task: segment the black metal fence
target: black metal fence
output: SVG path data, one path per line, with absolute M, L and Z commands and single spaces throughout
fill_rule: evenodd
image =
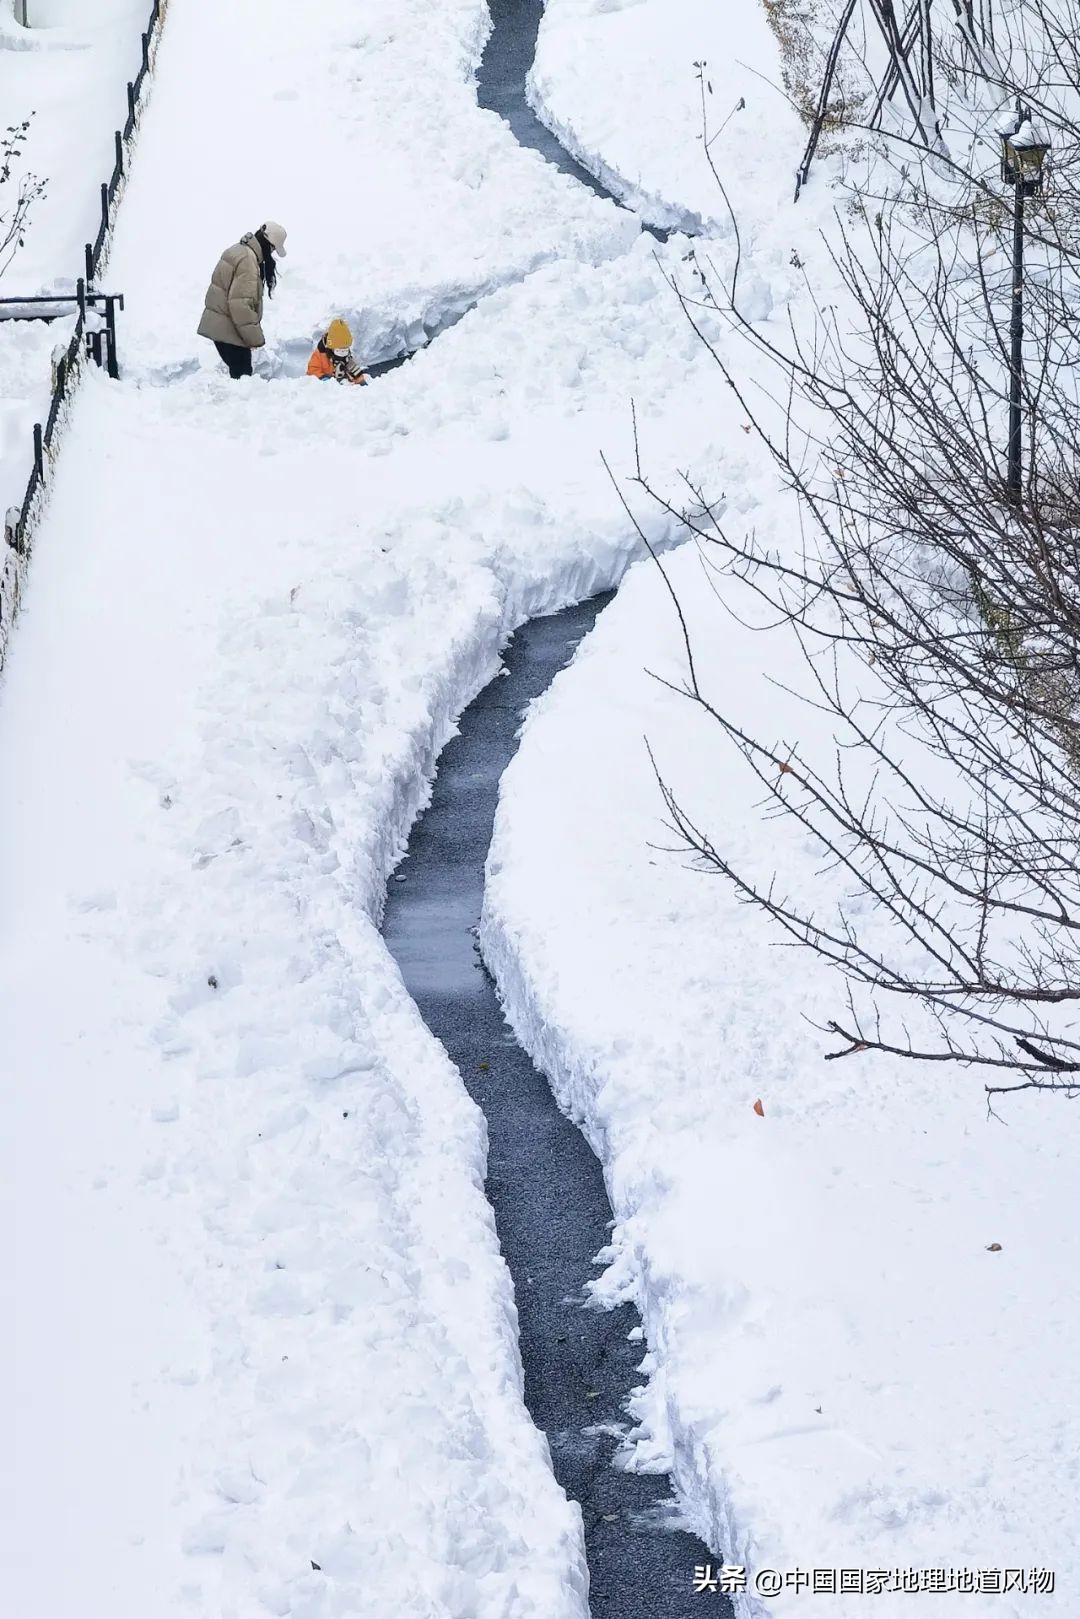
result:
M 135 130 L 142 89 L 150 69 L 151 54 L 168 0 L 153 0 L 147 28 L 141 35 L 141 64 L 135 80 L 127 84 L 127 116 L 123 129 L 115 132 L 115 162 L 109 181 L 101 185 L 101 219 L 94 242 L 85 246 L 85 277 L 87 288 L 92 288 L 102 264 L 108 239 L 113 205 L 125 175 L 125 161 L 128 148 Z
M 109 180 L 101 185 L 101 217 L 95 240 L 85 246 L 85 275 L 77 280 L 76 297 L 4 299 L 0 305 L 19 309 L 21 318 L 50 318 L 75 310 L 75 330 L 62 354 L 54 356 L 50 403 L 45 424 L 35 423 L 33 430 L 33 463 L 21 504 L 9 508 L 4 519 L 5 544 L 21 559 L 27 554 L 29 530 L 44 490 L 47 461 L 72 388 L 87 356 L 106 368 L 110 377 L 117 377 L 116 308 L 123 308 L 123 295 L 99 293 L 94 286 L 105 262 L 117 196 L 123 185 L 142 96 L 168 0 L 153 0 L 146 31 L 141 34 L 141 64 L 135 79 L 127 84 L 127 116 L 123 129 L 115 132 L 115 163 Z M 7 627 L 17 599 L 17 587 L 6 568 L 0 581 L 0 631 Z M 42 315 L 28 317 L 22 311 L 41 307 Z M 53 308 L 53 317 L 44 315 L 45 307 Z M 0 654 L 4 646 L 0 633 Z

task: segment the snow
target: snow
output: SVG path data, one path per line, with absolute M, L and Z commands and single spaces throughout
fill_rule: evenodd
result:
M 85 243 L 95 237 L 101 217 L 100 184 L 110 176 L 115 160 L 114 132 L 126 119 L 125 83 L 136 75 L 140 59 L 140 33 L 148 23 L 150 0 L 28 0 L 28 28 L 16 22 L 11 3 L 0 4 L 0 102 L 7 110 L 4 125 L 30 119 L 29 132 L 0 196 L 0 211 L 10 210 L 19 181 L 33 177 L 46 183 L 46 191 L 32 202 L 24 241 L 0 278 L 0 298 L 71 293 L 83 269 Z M 49 357 L 56 345 L 67 345 L 74 324 L 65 314 L 55 321 L 0 320 L 0 512 L 21 503 L 32 464 L 32 424 L 45 421 L 51 386 Z
M 481 943 L 514 1029 L 602 1160 L 616 1221 L 598 1300 L 632 1299 L 642 1313 L 647 1344 L 629 1449 L 632 1465 L 670 1468 L 682 1505 L 703 1540 L 752 1574 L 739 1614 L 906 1612 L 907 1595 L 752 1594 L 756 1571 L 1054 1568 L 1061 1602 L 1080 1578 L 1072 1522 L 1079 1434 L 1076 1324 L 1062 1280 L 1077 1271 L 1074 1200 L 1080 1129 L 1070 1109 L 1018 1099 L 1001 1120 L 988 1117 L 979 1076 L 868 1057 L 825 1064 L 821 1024 L 842 1010 L 843 987 L 808 955 L 785 950 L 763 917 L 676 851 L 645 742 L 681 801 L 739 869 L 803 896 L 822 881 L 813 849 L 761 820 L 761 786 L 698 710 L 663 685 L 687 679 L 678 621 L 654 563 L 636 565 L 572 665 L 530 711 L 519 753 L 504 778 L 489 865 Z M 839 158 L 822 160 L 796 209 L 785 198 L 802 137 L 753 87 L 747 66 L 768 44 L 758 13 L 644 1 L 624 7 L 549 0 L 532 86 L 541 113 L 596 174 L 621 177 L 621 191 L 658 220 L 705 227 L 714 286 L 731 285 L 731 222 L 710 203 L 707 164 L 687 160 L 693 119 L 686 60 L 707 58 L 722 112 L 747 88 L 748 114 L 776 137 L 722 146 L 744 166 L 731 183 L 750 285 L 739 299 L 752 320 L 804 322 L 794 248 L 820 303 L 840 297 L 814 233 L 828 228 Z M 756 734 L 828 752 L 828 726 L 784 690 L 799 679 L 795 647 L 759 633 L 760 605 L 728 574 L 718 586 L 692 546 L 664 560 L 689 622 L 704 692 Z M 725 493 L 724 519 L 782 550 L 799 542 L 798 519 L 731 396 L 715 408 L 716 460 L 699 464 Z M 965 1603 L 976 1613 L 1028 1615 L 1053 1599 L 985 1591 Z M 746 387 L 768 425 L 768 377 L 750 371 Z M 924 1593 L 918 1611 L 948 1615 L 958 1595 Z M 657 488 L 674 488 L 645 449 L 645 468 Z
M 92 1589 L 112 1614 L 381 1615 L 400 1607 L 436 1619 L 584 1619 L 586 1578 L 579 1513 L 554 1485 L 545 1443 L 524 1413 L 512 1291 L 483 1194 L 484 1126 L 445 1055 L 424 1028 L 376 931 L 382 892 L 459 712 L 497 670 L 499 649 L 516 623 L 617 582 L 640 542 L 613 496 L 601 450 L 621 477 L 632 468 L 631 397 L 649 394 L 651 450 L 672 473 L 686 453 L 715 461 L 711 424 L 724 390 L 665 285 L 687 245 L 640 240 L 633 221 L 520 149 L 470 88 L 487 15 L 478 4 L 368 10 L 326 0 L 315 31 L 299 7 L 172 0 L 135 165 L 121 208 L 107 279 L 127 294 L 119 385 L 91 372 L 80 388 L 53 477 L 0 702 L 4 1097 L 2 1181 L 19 1217 L 1 1284 L 19 1303 L 18 1339 L 5 1341 L 4 1384 L 15 1387 L 19 1494 L 3 1524 L 12 1603 L 23 1612 L 71 1613 Z M 220 248 L 269 213 L 290 230 L 260 378 L 232 385 L 194 334 L 206 281 Z M 477 307 L 404 368 L 349 396 L 292 374 L 320 322 L 346 313 L 364 360 L 477 299 Z M 192 118 L 191 85 L 216 107 L 214 120 Z M 248 156 L 241 176 L 219 156 L 240 142 Z M 280 120 L 259 118 L 271 83 Z M 647 519 L 658 545 L 671 525 Z
M 39 418 L 48 401 L 50 382 L 50 354 L 63 337 L 60 324 L 35 321 L 13 321 L 0 324 L 0 350 L 2 354 L 2 382 L 0 396 L 0 512 L 13 503 L 20 503 L 32 460 L 31 430 L 35 408 Z
M 762 848 L 760 786 L 724 748 L 712 723 L 658 682 L 686 678 L 680 627 L 652 563 L 636 565 L 572 665 L 530 710 L 520 751 L 504 777 L 489 865 L 481 943 L 515 1030 L 603 1161 L 616 1221 L 600 1298 L 632 1298 L 642 1312 L 649 1349 L 638 1407 L 637 1464 L 667 1464 L 697 1532 L 735 1563 L 759 1569 L 1054 1567 L 1063 1594 L 1079 1575 L 1071 1524 L 1079 1434 L 1075 1320 L 1061 1286 L 1080 1261 L 1072 1207 L 1080 1129 L 1067 1109 L 1048 1120 L 1040 1102 L 1009 1106 L 1006 1124 L 987 1117 L 980 1078 L 870 1058 L 826 1065 L 820 1023 L 838 1010 L 838 984 L 807 954 L 784 950 L 762 917 L 674 849 L 643 735 L 662 775 L 737 863 L 800 893 L 813 859 L 780 841 Z M 810 745 L 807 713 L 781 706 L 761 660 L 751 603 L 726 582 L 723 630 L 695 548 L 679 549 L 665 563 L 686 612 L 706 696 L 740 690 L 740 715 Z M 975 1612 L 1028 1614 L 1024 1599 L 970 1596 Z M 816 1600 L 803 1592 L 741 1610 L 796 1613 Z M 817 1606 L 842 1615 L 864 1614 L 867 1597 L 819 1597 Z M 944 1615 L 955 1598 L 924 1596 L 918 1606 Z M 879 1595 L 873 1606 L 888 1614 L 905 1599 Z
M 792 176 L 806 135 L 796 114 L 779 95 L 776 43 L 761 5 L 707 6 L 698 0 L 547 0 L 528 94 L 539 116 L 585 167 L 653 224 L 724 237 L 730 230 L 730 218 L 708 156 L 738 198 L 741 214 L 774 211 L 778 196 L 787 201 L 786 172 Z M 762 156 L 773 156 L 780 188 L 755 197 L 745 180 L 763 167 Z M 701 136 L 708 130 L 708 155 Z
M 34 205 L 26 241 L 3 279 L 4 296 L 71 291 L 82 270 L 84 244 L 93 238 L 100 222 L 100 185 L 110 177 L 115 160 L 115 133 L 127 116 L 125 85 L 136 76 L 141 60 L 140 33 L 147 27 L 151 0 L 28 0 L 28 29 L 15 22 L 10 3 L 0 9 L 0 99 L 14 121 L 29 117 L 31 125 L 20 161 L 13 170 L 11 185 L 27 173 L 46 181 L 47 191 Z
M 825 272 L 837 158 L 823 157 L 797 209 L 789 197 L 804 130 L 777 90 L 776 43 L 755 0 L 722 10 L 697 0 L 549 0 L 529 93 L 559 139 L 647 220 L 688 232 L 658 246 L 630 215 L 553 170 L 475 102 L 474 72 L 490 25 L 482 0 L 319 0 L 172 0 L 105 279 L 128 300 L 119 331 L 122 382 L 86 376 L 65 434 L 0 695 L 0 978 L 6 996 L 0 1182 L 18 1226 L 0 1261 L 0 1292 L 19 1307 L 0 1375 L 14 1389 L 19 1492 L 2 1514 L 12 1610 L 52 1617 L 98 1602 L 116 1619 L 205 1613 L 321 1619 L 584 1619 L 589 1605 L 581 1523 L 524 1408 L 512 1290 L 483 1191 L 486 1131 L 453 1066 L 423 1025 L 377 932 L 383 893 L 455 724 L 521 621 L 620 583 L 648 540 L 663 553 L 681 530 L 636 491 L 635 426 L 648 474 L 668 488 L 689 468 L 734 521 L 792 526 L 742 409 L 680 310 L 669 283 L 693 286 L 692 247 L 728 280 L 737 238 L 699 141 L 701 60 L 715 154 L 738 211 L 742 310 L 778 331 Z M 642 731 L 687 800 L 720 817 L 737 853 L 799 876 L 806 851 L 762 848 L 754 793 L 730 773 L 699 717 L 642 671 L 682 677 L 671 604 L 650 562 L 634 568 L 576 661 L 534 710 L 503 794 L 490 865 L 483 941 L 516 1028 L 603 1160 L 616 1221 L 597 1300 L 635 1299 L 648 1340 L 630 1448 L 635 1465 L 668 1469 L 696 1529 L 721 1555 L 749 1566 L 1056 1566 L 1060 1592 L 1075 1578 L 1076 1352 L 1062 1278 L 1075 1274 L 1073 1125 L 1033 1103 L 986 1121 L 975 1082 L 887 1066 L 824 1065 L 812 1027 L 836 989 L 805 957 L 779 957 L 762 920 L 668 851 Z M 40 65 L 42 151 L 57 179 L 23 264 L 26 285 L 70 285 L 97 201 L 142 7 L 49 2 L 47 30 L 0 21 L 0 78 Z M 290 232 L 255 379 L 233 385 L 194 330 L 217 254 L 268 216 Z M 785 725 L 756 637 L 716 611 L 692 550 L 666 558 L 691 613 L 705 677 Z M 350 321 L 362 361 L 417 355 L 363 391 L 320 387 L 301 376 L 311 340 L 335 314 Z M 5 340 L 3 430 L 13 436 L 48 349 L 26 326 Z M 1030 1613 L 1013 1597 L 971 1598 L 973 1612 Z M 828 1596 L 828 1612 L 862 1617 L 867 1601 Z M 697 310 L 704 334 L 724 341 L 720 317 Z M 789 1592 L 766 1611 L 822 1605 Z
M 169 18 L 155 94 L 163 103 L 141 134 L 141 153 L 171 200 L 172 216 L 184 224 L 147 240 L 136 209 L 122 211 L 109 275 L 130 299 L 122 339 L 139 368 L 170 368 L 192 354 L 192 310 L 197 321 L 210 270 L 224 247 L 268 216 L 283 221 L 290 235 L 280 282 L 290 310 L 287 334 L 269 306 L 264 369 L 302 372 L 313 339 L 338 314 L 353 328 L 355 351 L 369 363 L 415 348 L 436 328 L 493 290 L 559 257 L 598 261 L 626 251 L 638 235 L 638 223 L 516 145 L 497 115 L 477 108 L 472 75 L 489 28 L 486 8 L 470 0 L 439 7 L 422 0 L 404 5 L 378 0 L 357 20 L 354 7 L 330 2 L 320 9 L 318 50 L 304 8 L 279 4 L 270 36 L 259 46 L 263 78 L 234 73 L 266 9 L 261 0 L 239 0 L 223 15 L 204 0 L 189 0 Z M 221 164 L 222 132 L 215 120 L 190 120 L 183 142 L 174 137 L 190 92 L 184 67 L 206 35 L 211 9 L 219 44 L 199 68 L 200 91 L 211 104 L 228 101 L 237 129 L 259 131 L 258 147 L 239 171 Z M 266 83 L 273 83 L 272 117 L 266 117 Z M 217 364 L 212 348 L 200 343 L 198 351 Z M 138 253 L 126 251 L 137 232 Z

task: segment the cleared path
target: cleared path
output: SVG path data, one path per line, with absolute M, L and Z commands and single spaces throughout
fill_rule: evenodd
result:
M 478 105 L 496 112 L 506 121 L 520 144 L 538 151 L 545 159 L 599 196 L 624 206 L 601 182 L 568 153 L 531 107 L 526 97 L 526 79 L 534 59 L 539 28 L 544 12 L 544 0 L 488 0 L 493 28 L 482 58 L 478 79 Z M 667 240 L 668 231 L 643 223 L 641 227 L 659 240 Z
M 672 1619 L 697 1612 L 703 1598 L 693 1594 L 693 1567 L 715 1558 L 694 1536 L 671 1528 L 673 1505 L 667 1476 L 626 1473 L 614 1465 L 619 1432 L 626 1429 L 625 1401 L 640 1379 L 643 1344 L 627 1337 L 640 1322 L 629 1305 L 607 1313 L 583 1307 L 583 1285 L 596 1272 L 591 1262 L 607 1240 L 611 1213 L 599 1163 L 576 1127 L 560 1113 L 546 1081 L 518 1045 L 503 1018 L 494 984 L 481 964 L 475 938 L 500 778 L 515 751 L 521 712 L 550 683 L 610 597 L 599 597 L 556 615 L 533 620 L 517 632 L 505 657 L 506 675 L 493 681 L 462 715 L 460 730 L 441 755 L 431 806 L 413 829 L 407 858 L 390 884 L 383 933 L 428 1026 L 443 1044 L 487 1118 L 490 1148 L 486 1188 L 515 1287 L 528 1408 L 548 1437 L 557 1479 L 583 1510 L 594 1619 Z M 726 1598 L 707 1597 L 710 1614 L 731 1615 Z

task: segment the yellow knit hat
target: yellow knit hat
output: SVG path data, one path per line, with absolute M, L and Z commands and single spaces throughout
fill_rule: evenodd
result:
M 352 344 L 352 334 L 347 324 L 342 319 L 334 319 L 330 324 L 324 340 L 327 348 L 337 350 L 351 349 Z

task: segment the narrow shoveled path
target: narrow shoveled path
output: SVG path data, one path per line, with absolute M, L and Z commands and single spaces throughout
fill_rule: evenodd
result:
M 566 150 L 540 119 L 526 98 L 526 79 L 534 59 L 539 28 L 544 12 L 544 0 L 487 0 L 493 26 L 478 72 L 477 95 L 479 106 L 495 111 L 504 119 L 520 144 L 538 151 L 547 161 L 606 200 L 626 206 Z M 667 240 L 669 231 L 642 222 L 642 229 L 660 240 Z
M 506 123 L 520 145 L 536 151 L 561 172 L 576 180 L 597 196 L 623 209 L 625 205 L 563 147 L 554 133 L 541 121 L 527 100 L 526 79 L 534 59 L 539 28 L 544 12 L 544 0 L 487 0 L 493 26 L 477 73 L 477 100 L 479 107 L 496 112 Z M 369 364 L 366 369 L 372 378 L 378 378 L 402 366 L 421 350 L 410 350 Z M 670 231 L 641 221 L 641 229 L 661 241 L 667 241 Z M 307 345 L 297 345 L 291 359 L 297 371 L 307 361 Z M 447 321 L 440 330 L 448 329 L 469 311 L 463 311 Z
M 526 79 L 534 59 L 539 27 L 544 14 L 544 0 L 487 0 L 493 27 L 482 57 L 478 78 L 478 104 L 495 112 L 504 119 L 521 145 L 537 150 L 551 163 L 602 197 L 613 200 L 599 181 L 564 149 L 554 134 L 543 124 L 527 100 Z
M 693 1569 L 712 1556 L 697 1538 L 673 1527 L 673 1504 L 667 1476 L 627 1473 L 613 1464 L 620 1434 L 627 1428 L 625 1401 L 637 1383 L 644 1345 L 628 1336 L 640 1323 L 630 1305 L 607 1313 L 583 1306 L 583 1286 L 596 1272 L 591 1262 L 607 1241 L 611 1214 L 600 1165 L 577 1128 L 560 1113 L 547 1083 L 515 1040 L 502 1015 L 495 987 L 481 963 L 475 937 L 501 774 L 515 752 L 521 712 L 550 684 L 609 597 L 599 597 L 558 614 L 533 620 L 516 633 L 505 656 L 505 674 L 491 682 L 462 716 L 459 733 L 441 754 L 431 805 L 413 829 L 407 858 L 389 885 L 383 935 L 427 1024 L 446 1049 L 487 1118 L 489 1137 L 487 1191 L 516 1292 L 527 1406 L 548 1437 L 556 1478 L 583 1511 L 593 1619 L 684 1619 L 703 1599 L 693 1593 Z M 710 1614 L 731 1616 L 726 1598 L 709 1597 Z

